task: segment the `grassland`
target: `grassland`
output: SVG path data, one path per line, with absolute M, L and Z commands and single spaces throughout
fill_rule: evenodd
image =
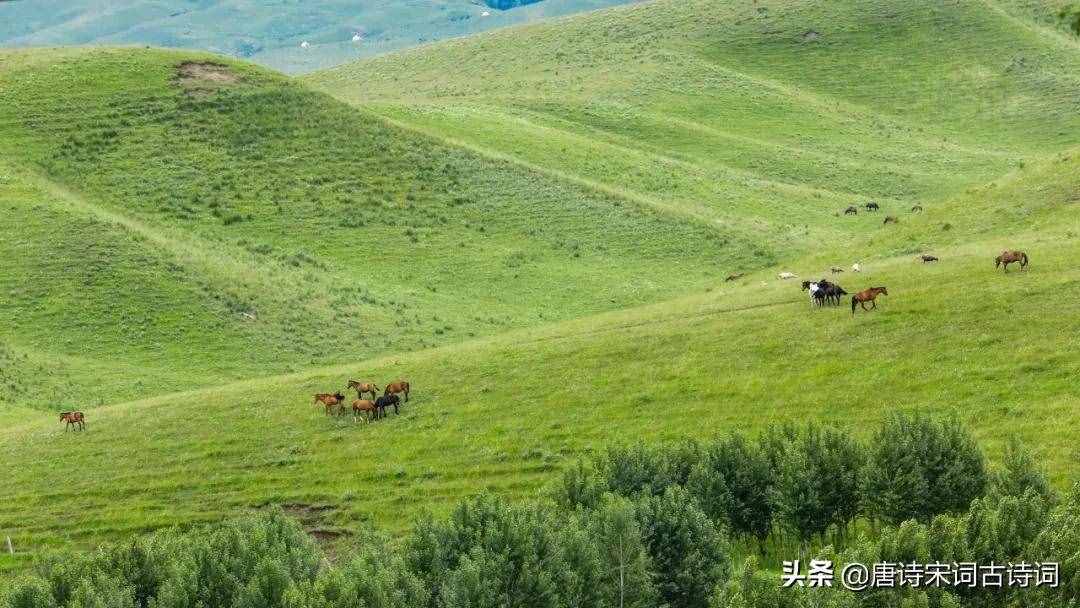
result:
M 224 63 L 235 82 L 177 79 L 178 64 L 208 59 L 157 51 L 64 51 L 0 54 L 0 150 L 0 202 L 17 222 L 1 225 L 0 306 L 15 320 L 0 351 L 4 378 L 0 459 L 7 471 L 0 533 L 10 533 L 23 552 L 0 567 L 17 570 L 45 547 L 84 547 L 162 526 L 213 520 L 282 502 L 328 539 L 373 525 L 400 531 L 422 507 L 438 510 L 479 489 L 528 496 L 580 454 L 609 443 L 698 437 L 785 420 L 820 419 L 861 431 L 894 409 L 957 413 L 994 454 L 1013 432 L 1035 447 L 1059 486 L 1075 478 L 1080 328 L 1080 137 L 1080 45 L 1033 17 L 1039 8 L 981 3 L 760 3 L 755 10 L 727 3 L 660 1 L 443 43 L 293 81 L 243 64 Z M 309 395 L 343 385 L 347 377 L 410 379 L 416 392 L 401 416 L 369 426 L 322 416 Z M 886 284 L 891 292 L 874 313 L 811 308 L 795 284 L 774 279 L 779 268 L 811 278 L 858 260 L 865 271 L 838 279 L 848 290 Z M 89 431 L 67 435 L 47 411 L 90 400 Z M 1029 271 L 1004 274 L 990 260 L 1004 247 L 1023 247 L 1033 258 Z M 880 200 L 883 214 L 837 215 L 846 205 Z M 942 257 L 936 266 L 914 261 L 922 251 Z M 77 529 L 59 525 L 74 512 L 84 524 Z

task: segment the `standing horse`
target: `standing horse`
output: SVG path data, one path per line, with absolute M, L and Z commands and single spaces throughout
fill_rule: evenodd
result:
M 314 397 L 314 404 L 322 403 L 325 407 L 325 414 L 330 415 L 335 408 L 340 413 L 342 409 L 342 403 L 346 397 L 342 393 L 338 392 L 334 394 L 316 394 Z
M 852 314 L 855 315 L 856 303 L 860 304 L 864 311 L 870 310 L 865 307 L 866 302 L 871 302 L 876 309 L 876 299 L 878 295 L 889 295 L 885 286 L 880 287 L 873 287 L 854 294 L 851 301 Z
M 73 412 L 64 412 L 60 413 L 60 420 L 66 423 L 65 432 L 73 428 L 77 430 L 85 430 L 85 417 L 83 413 L 78 411 Z
M 873 201 L 871 201 L 865 204 L 865 209 L 868 211 L 878 211 L 880 208 L 879 204 Z
M 378 410 L 375 401 L 369 400 L 358 399 L 353 401 L 352 408 L 354 420 L 358 420 L 361 413 L 365 413 L 368 422 L 372 421 L 377 416 Z
M 399 410 L 400 398 L 396 395 L 385 395 L 375 399 L 375 405 L 377 409 L 377 417 L 382 418 L 386 416 L 385 408 L 393 407 L 395 414 L 400 414 Z
M 803 281 L 801 286 L 802 290 L 809 292 L 810 302 L 811 306 L 822 305 L 823 291 L 819 283 L 807 281 Z
M 404 401 L 408 403 L 410 388 L 409 382 L 401 380 L 399 381 L 387 384 L 384 391 L 384 396 L 394 395 L 403 393 L 405 397 Z
M 353 380 L 349 380 L 348 383 L 347 388 L 356 390 L 359 399 L 363 399 L 365 393 L 370 393 L 372 399 L 376 399 L 376 393 L 380 390 L 374 382 L 361 382 Z
M 857 207 L 853 206 L 850 206 L 845 209 L 844 214 L 847 215 L 853 215 L 851 214 L 857 215 L 858 211 Z
M 1007 272 L 1008 264 L 1016 262 L 1020 262 L 1021 270 L 1025 270 L 1029 262 L 1027 254 L 1021 251 L 1009 250 L 1004 250 L 1000 255 L 995 258 L 995 267 L 1004 266 L 1004 271 Z

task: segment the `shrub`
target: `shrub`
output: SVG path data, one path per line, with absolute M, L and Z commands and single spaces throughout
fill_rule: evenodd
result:
M 870 516 L 896 524 L 910 518 L 928 522 L 936 513 L 964 511 L 972 500 L 982 495 L 988 482 L 984 457 L 970 433 L 956 420 L 936 420 L 924 417 L 895 414 L 887 419 L 875 435 L 860 485 L 861 500 L 864 510 Z

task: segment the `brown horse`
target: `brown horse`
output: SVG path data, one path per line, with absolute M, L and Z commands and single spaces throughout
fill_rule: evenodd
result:
M 1029 262 L 1027 254 L 1021 251 L 1009 250 L 1004 250 L 1000 255 L 995 258 L 995 267 L 1004 266 L 1004 271 L 1007 272 L 1007 268 L 1010 263 L 1019 262 L 1022 270 L 1025 270 Z
M 925 263 L 931 262 L 935 262 L 939 261 L 939 258 L 933 255 L 925 254 L 921 254 L 917 259 Z
M 725 282 L 729 282 L 737 280 L 743 277 L 745 273 L 734 273 L 729 275 L 725 278 Z
M 410 386 L 408 382 L 403 380 L 387 384 L 385 388 L 384 395 L 399 394 L 403 393 L 405 396 L 405 402 L 409 401 Z
M 326 415 L 330 415 L 333 410 L 337 409 L 340 414 L 341 409 L 341 405 L 345 398 L 345 396 L 339 392 L 332 394 L 316 394 L 314 397 L 314 404 L 322 403 L 325 407 L 325 411 Z
M 870 310 L 865 307 L 866 302 L 871 302 L 876 309 L 876 297 L 879 295 L 889 295 L 885 286 L 881 287 L 873 287 L 854 294 L 851 301 L 852 314 L 854 315 L 857 303 L 861 305 L 864 311 Z
M 85 417 L 83 413 L 78 411 L 72 412 L 64 412 L 60 413 L 60 420 L 66 422 L 65 431 L 69 430 L 74 427 L 78 430 L 85 430 Z
M 349 380 L 348 383 L 347 388 L 355 389 L 359 398 L 362 399 L 365 393 L 370 393 L 372 399 L 375 399 L 378 390 L 380 390 L 374 382 L 361 382 L 353 380 Z
M 884 219 L 883 224 L 897 224 L 899 223 L 899 219 L 897 217 L 893 216 L 886 216 Z
M 354 418 L 358 418 L 362 412 L 365 414 L 367 421 L 371 421 L 378 412 L 375 401 L 362 399 L 353 400 L 352 407 Z

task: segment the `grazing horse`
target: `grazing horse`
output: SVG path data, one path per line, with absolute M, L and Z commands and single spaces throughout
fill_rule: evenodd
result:
M 724 280 L 725 282 L 729 282 L 734 281 L 743 277 L 745 273 L 735 273 L 728 275 Z
M 78 411 L 74 411 L 72 412 L 64 412 L 60 413 L 60 420 L 66 422 L 65 431 L 75 428 L 77 430 L 85 430 L 85 417 L 83 413 Z
M 911 208 L 911 212 L 916 213 L 921 212 L 923 211 L 923 207 L 921 205 L 917 204 Z
M 857 215 L 858 211 L 857 207 L 853 206 L 849 206 L 844 210 L 844 214 L 846 215 L 850 215 L 854 214 Z
M 821 293 L 827 302 L 832 304 L 839 305 L 841 296 L 846 295 L 848 293 L 837 284 L 826 281 L 823 279 L 819 284 Z
M 824 295 L 821 287 L 819 283 L 807 281 L 803 281 L 801 285 L 802 289 L 809 292 L 810 302 L 811 306 L 818 305 L 820 306 L 823 302 Z
M 1008 265 L 1011 263 L 1018 262 L 1020 263 L 1021 270 L 1025 270 L 1029 262 L 1027 254 L 1021 251 L 1009 250 L 1004 250 L 1000 255 L 995 258 L 995 268 L 1002 266 L 1004 267 L 1004 271 L 1007 272 Z
M 396 415 L 399 414 L 399 406 L 401 399 L 395 394 L 378 397 L 375 401 L 375 405 L 377 409 L 377 417 L 381 418 L 386 415 L 385 410 L 388 407 L 393 407 Z
M 314 404 L 322 403 L 325 407 L 325 411 L 326 415 L 330 415 L 335 408 L 340 413 L 342 409 L 342 403 L 346 397 L 342 393 L 338 392 L 334 394 L 316 394 L 314 397 Z
M 857 303 L 861 305 L 864 311 L 870 310 L 865 307 L 866 302 L 871 302 L 876 309 L 876 297 L 879 295 L 889 295 L 885 286 L 880 287 L 874 287 L 864 290 L 853 295 L 851 302 L 852 313 L 854 316 Z
M 358 419 L 362 411 L 365 415 L 368 422 L 377 417 L 378 411 L 377 406 L 375 401 L 362 399 L 357 399 L 352 402 L 352 408 L 354 419 Z
M 365 393 L 370 393 L 372 400 L 376 397 L 377 392 L 380 390 L 374 382 L 361 382 L 353 380 L 349 380 L 346 388 L 355 389 L 359 398 L 362 399 Z
M 885 216 L 883 224 L 897 224 L 899 223 L 899 219 L 897 217 L 893 216 Z
M 410 386 L 407 381 L 397 381 L 386 385 L 384 393 L 384 396 L 394 395 L 402 393 L 405 395 L 404 401 L 408 403 L 409 399 Z
M 798 278 L 798 275 L 794 273 L 784 271 L 786 272 L 781 272 L 777 274 L 778 279 L 783 280 L 787 280 L 791 279 Z
M 844 269 L 841 267 L 836 266 L 832 266 L 830 269 L 831 273 L 836 274 L 843 273 Z
M 935 256 L 927 254 L 923 254 L 916 258 L 925 263 L 939 261 L 939 258 Z
M 879 204 L 873 201 L 869 202 L 865 204 L 865 209 L 868 211 L 876 211 L 880 209 L 880 208 Z

